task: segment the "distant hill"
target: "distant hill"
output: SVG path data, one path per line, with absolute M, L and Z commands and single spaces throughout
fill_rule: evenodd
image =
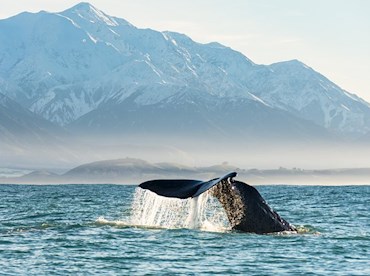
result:
M 143 160 L 130 158 L 109 160 L 94 162 L 78 166 L 61 175 L 46 171 L 35 171 L 19 177 L 0 178 L 0 183 L 18 183 L 41 184 L 104 184 L 108 183 L 119 184 L 138 184 L 141 182 L 152 179 L 196 179 L 203 180 L 212 179 L 220 176 L 232 171 L 238 172 L 238 178 L 253 185 L 258 184 L 286 184 L 305 185 L 309 184 L 326 185 L 370 184 L 370 168 L 354 169 L 309 170 L 304 170 L 295 168 L 291 169 L 282 168 L 266 170 L 250 169 L 248 170 L 235 167 L 226 163 L 207 167 L 191 167 L 173 163 L 151 163 Z

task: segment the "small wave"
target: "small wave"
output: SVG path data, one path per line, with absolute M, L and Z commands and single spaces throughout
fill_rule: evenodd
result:
M 66 230 L 67 229 L 79 228 L 89 226 L 86 224 L 87 225 L 76 223 L 78 224 L 70 224 L 62 223 L 56 224 L 58 223 L 52 223 L 44 222 L 42 223 L 33 225 L 17 227 L 12 228 L 8 229 L 5 233 L 10 235 L 15 234 L 19 234 L 37 231 L 45 231 L 51 229 L 61 230 L 62 229 Z
M 278 236 L 287 236 L 306 235 L 320 235 L 321 233 L 316 230 L 311 226 L 303 225 L 299 226 L 296 226 L 296 231 L 283 231 L 279 232 L 267 233 L 267 235 Z
M 314 226 L 306 225 L 301 225 L 296 227 L 297 231 L 297 234 L 308 234 L 319 235 L 322 234 L 313 227 Z
M 227 232 L 231 231 L 231 228 L 229 227 L 224 227 L 219 225 L 215 225 L 214 223 L 208 221 L 204 221 L 202 224 L 202 227 L 201 225 L 200 230 L 210 232 Z
M 138 224 L 131 223 L 127 221 L 119 220 L 108 220 L 103 217 L 98 217 L 95 222 L 95 225 L 102 226 L 111 226 L 121 228 L 133 228 L 152 229 L 170 229 L 166 227 L 157 226 L 154 226 Z
M 35 231 L 39 231 L 46 230 L 49 228 L 57 227 L 57 225 L 53 224 L 46 223 L 42 223 L 40 224 L 33 225 L 27 226 L 15 227 L 7 230 L 5 233 L 8 234 L 17 234 L 30 232 Z
M 128 227 L 131 226 L 126 223 L 128 222 L 118 220 L 114 220 L 112 221 L 108 220 L 103 217 L 98 217 L 95 222 L 95 224 L 100 225 L 119 226 L 117 227 Z
M 169 230 L 184 229 L 190 229 L 192 228 L 177 226 L 179 227 L 173 226 L 172 227 L 161 225 L 152 225 L 138 224 L 126 221 L 120 220 L 108 220 L 103 217 L 98 217 L 95 221 L 94 225 L 101 226 L 109 226 L 121 228 L 131 228 L 150 229 L 154 230 L 163 229 Z M 224 227 L 216 226 L 210 222 L 206 221 L 204 221 L 201 227 L 196 229 L 194 227 L 194 230 L 199 230 L 209 232 L 228 232 L 231 230 L 227 227 Z

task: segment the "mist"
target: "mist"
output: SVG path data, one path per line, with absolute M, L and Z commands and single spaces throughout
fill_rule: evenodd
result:
M 154 163 L 166 162 L 199 167 L 226 163 L 242 169 L 277 169 L 281 167 L 286 168 L 315 169 L 360 168 L 370 168 L 370 148 L 368 144 L 345 141 L 334 142 L 328 141 L 314 141 L 314 142 L 286 140 L 267 141 L 262 138 L 247 141 L 231 136 L 226 139 L 222 137 L 206 137 L 206 139 L 174 136 L 170 137 L 146 134 L 142 136 L 74 136 L 64 137 L 59 141 L 51 141 L 42 144 L 30 141 L 22 146 L 2 144 L 0 151 L 0 167 L 29 169 L 34 170 L 46 169 L 57 172 L 67 170 L 79 165 L 96 161 L 127 158 L 135 158 Z

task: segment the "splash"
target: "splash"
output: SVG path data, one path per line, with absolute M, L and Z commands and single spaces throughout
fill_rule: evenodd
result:
M 156 194 L 148 190 L 137 188 L 135 192 L 130 219 L 130 224 L 140 226 L 160 228 L 187 228 L 204 230 L 209 231 L 227 231 L 231 229 L 225 212 L 217 199 L 208 192 L 203 193 L 199 197 L 186 199 L 168 198 L 156 195 Z

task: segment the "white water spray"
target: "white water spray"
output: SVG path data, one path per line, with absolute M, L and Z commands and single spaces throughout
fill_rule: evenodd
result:
M 184 199 L 168 198 L 160 196 L 148 190 L 137 188 L 134 197 L 130 222 L 131 225 L 150 227 L 171 228 L 188 228 L 205 230 L 210 231 L 226 231 L 231 229 L 225 212 L 218 200 L 212 196 L 208 191 L 195 198 Z

